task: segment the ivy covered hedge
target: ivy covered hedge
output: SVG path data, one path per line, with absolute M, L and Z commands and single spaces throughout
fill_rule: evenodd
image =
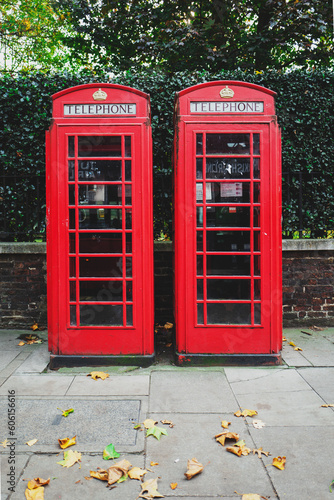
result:
M 270 72 L 257 74 L 238 71 L 229 71 L 212 74 L 208 72 L 166 74 L 162 72 L 145 71 L 133 73 L 129 72 L 112 76 L 104 74 L 49 74 L 39 73 L 19 75 L 0 75 L 0 153 L 1 157 L 0 180 L 0 239 L 9 241 L 20 240 L 33 241 L 37 238 L 45 236 L 45 130 L 50 126 L 51 108 L 51 95 L 61 90 L 75 85 L 92 82 L 112 82 L 134 87 L 150 94 L 152 111 L 154 182 L 154 233 L 157 238 L 162 233 L 171 235 L 171 214 L 172 170 L 171 160 L 173 136 L 173 104 L 175 92 L 198 83 L 214 80 L 235 80 L 251 82 L 274 90 L 277 94 L 276 106 L 279 123 L 282 129 L 283 193 L 283 236 L 290 238 L 298 232 L 301 237 L 329 237 L 334 229 L 334 143 L 333 138 L 334 126 L 334 71 L 327 70 L 310 72 L 293 71 L 289 73 Z

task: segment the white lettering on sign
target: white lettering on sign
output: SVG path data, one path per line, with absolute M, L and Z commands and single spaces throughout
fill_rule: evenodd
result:
M 206 102 L 190 102 L 190 113 L 203 113 L 207 114 L 212 113 L 264 113 L 264 103 L 261 101 L 243 101 L 233 102 L 229 101 L 219 102 L 210 101 Z
M 64 116 L 77 116 L 106 115 L 136 115 L 136 103 L 95 103 L 93 104 L 64 104 Z
M 221 198 L 238 197 L 242 197 L 243 194 L 242 189 L 242 183 L 220 183 L 220 194 Z

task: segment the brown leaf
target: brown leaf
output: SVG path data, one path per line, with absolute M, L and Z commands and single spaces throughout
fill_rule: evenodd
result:
M 239 434 L 226 431 L 220 433 L 215 436 L 217 442 L 218 442 L 224 446 L 225 444 L 225 440 L 227 439 L 231 439 L 237 441 L 239 440 Z
M 242 454 L 242 448 L 241 450 L 240 446 L 234 446 L 236 445 L 230 447 L 226 447 L 226 451 L 230 452 L 237 455 L 237 456 L 241 456 Z
M 323 407 L 327 407 L 325 408 L 330 407 L 334 407 L 334 404 L 324 404 L 320 406 Z
M 138 467 L 134 467 L 130 470 L 129 470 L 128 474 L 131 480 L 132 479 L 141 480 L 141 479 L 148 471 L 144 469 L 142 469 Z
M 147 500 L 149 500 L 153 498 L 161 498 L 165 496 L 161 494 L 157 491 L 158 486 L 157 485 L 158 478 L 154 478 L 156 479 L 150 479 L 141 484 L 142 491 L 138 498 L 143 498 Z
M 271 464 L 281 470 L 284 470 L 285 468 L 286 458 L 285 456 L 281 457 L 280 456 L 273 458 L 273 463 Z
M 31 480 L 29 481 L 27 485 L 27 488 L 31 490 L 35 489 L 42 486 L 48 485 L 50 482 L 50 478 L 49 478 L 46 480 L 38 477 Z
M 270 452 L 265 452 L 262 447 L 261 447 L 257 449 L 253 449 L 253 454 L 254 456 L 256 452 L 257 453 L 259 458 L 262 458 L 262 455 L 264 455 L 268 457 L 270 454 Z
M 248 455 L 251 451 L 252 450 L 247 447 L 246 446 L 244 440 L 241 440 L 231 447 L 226 447 L 226 450 L 237 455 L 238 456 L 244 455 Z
M 232 423 L 225 420 L 222 420 L 221 422 L 221 426 L 226 429 L 228 428 L 228 426 Z
M 104 372 L 98 371 L 94 371 L 90 373 L 86 376 L 91 376 L 95 381 L 99 378 L 103 380 L 106 380 L 104 379 L 109 378 L 109 374 L 108 374 Z
M 76 436 L 72 437 L 74 438 L 68 438 L 58 439 L 59 444 L 62 449 L 65 449 L 75 444 L 76 444 Z
M 264 498 L 257 494 L 243 494 L 241 500 L 260 500 Z
M 38 487 L 35 489 L 31 490 L 27 488 L 25 491 L 25 494 L 26 500 L 44 500 L 44 487 Z
M 125 475 L 128 473 L 130 466 L 131 468 L 131 464 L 128 460 L 124 459 L 119 462 L 118 462 L 111 466 L 108 470 L 108 485 L 112 485 L 120 479 Z
M 100 479 L 98 480 L 108 481 L 108 471 L 106 470 L 101 469 L 97 471 L 90 471 L 90 476 L 93 478 Z M 87 477 L 86 477 L 86 479 L 91 479 Z
M 194 476 L 200 473 L 204 470 L 204 466 L 200 463 L 198 462 L 196 458 L 191 458 L 193 459 L 188 460 L 187 465 L 187 470 L 184 474 L 188 480 L 192 479 Z
M 172 421 L 168 420 L 161 420 L 161 423 L 167 425 L 169 425 L 170 428 L 173 428 L 174 427 L 174 423 Z

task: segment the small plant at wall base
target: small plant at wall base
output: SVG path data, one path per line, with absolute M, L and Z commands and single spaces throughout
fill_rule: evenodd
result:
M 313 71 L 293 71 L 284 74 L 278 71 L 252 72 L 238 70 L 213 73 L 206 71 L 182 72 L 171 74 L 158 70 L 127 71 L 115 75 L 85 72 L 74 74 L 67 73 L 47 74 L 40 72 L 11 75 L 0 75 L 0 120 L 3 124 L 0 130 L 0 241 L 33 241 L 45 239 L 45 132 L 50 126 L 51 110 L 51 95 L 63 89 L 84 83 L 97 82 L 108 82 L 121 84 L 136 88 L 150 94 L 151 102 L 153 142 L 154 234 L 157 239 L 163 234 L 172 239 L 172 156 L 174 129 L 173 122 L 173 106 L 175 92 L 198 83 L 214 80 L 238 80 L 257 84 L 269 88 L 277 93 L 276 105 L 278 120 L 282 130 L 283 206 L 283 237 L 325 238 L 333 237 L 334 225 L 334 144 L 332 139 L 334 127 L 334 103 L 332 89 L 334 85 L 334 72 L 330 69 Z

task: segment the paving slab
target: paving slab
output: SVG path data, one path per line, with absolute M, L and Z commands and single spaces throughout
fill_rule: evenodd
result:
M 258 411 L 258 418 L 265 422 L 267 426 L 289 426 L 328 425 L 334 430 L 334 421 L 332 412 L 320 407 L 325 402 L 313 390 L 295 391 L 289 391 L 288 386 L 285 391 L 270 393 L 263 392 L 237 395 L 237 397 L 240 407 Z
M 1 376 L 6 377 L 7 377 L 11 376 L 20 365 L 29 357 L 30 353 L 28 352 L 18 352 L 16 356 L 1 370 Z
M 7 500 L 12 493 L 13 493 L 12 498 L 14 500 L 24 499 L 24 495 L 23 497 L 16 494 L 17 490 L 17 485 L 19 481 L 21 473 L 24 469 L 30 458 L 30 454 L 17 454 L 15 449 L 12 449 L 12 454 L 10 454 L 2 448 L 0 448 L 4 452 L 1 452 L 0 459 L 1 466 L 0 469 L 0 481 L 1 485 L 0 492 L 1 490 L 0 496 L 1 500 Z M 9 489 L 10 488 L 14 488 L 14 493 Z
M 12 350 L 1 350 L 0 353 L 0 365 L 1 369 L 0 373 L 14 360 L 19 353 Z
M 148 395 L 149 391 L 150 379 L 149 375 L 135 375 L 127 376 L 111 376 L 104 380 L 99 379 L 97 380 L 83 376 L 76 376 L 67 393 L 68 396 L 79 395 L 91 396 L 104 395 L 117 396 L 121 395 L 125 396 L 140 395 Z
M 208 414 L 181 414 L 173 415 L 174 428 L 167 428 L 168 436 L 161 436 L 160 442 L 150 435 L 146 440 L 146 468 L 150 466 L 151 460 L 160 464 L 154 467 L 155 475 L 161 477 L 161 483 L 160 492 L 174 498 L 206 496 L 211 497 L 234 497 L 236 491 L 243 493 L 255 492 L 266 497 L 276 498 L 267 473 L 262 461 L 256 456 L 252 455 L 239 457 L 229 452 L 215 440 L 214 436 L 223 431 L 221 424 L 221 418 L 232 422 L 229 430 L 239 433 L 241 439 L 245 439 L 247 445 L 252 448 L 253 442 L 243 419 L 239 419 L 228 413 L 218 415 Z M 205 466 L 204 471 L 193 479 L 187 480 L 184 475 L 187 469 L 187 461 L 193 457 Z M 164 414 L 157 415 L 153 413 L 152 417 L 159 421 L 164 418 Z M 174 482 L 178 483 L 176 490 L 171 491 L 169 485 Z
M 224 371 L 228 380 L 230 383 L 235 382 L 239 382 L 246 381 L 254 379 L 258 379 L 262 377 L 267 377 L 269 373 L 274 372 L 274 373 L 279 372 L 283 370 L 288 370 L 288 367 L 284 366 L 274 367 L 248 367 L 237 366 L 233 367 L 225 367 Z
M 0 396 L 2 395 L 7 396 L 8 390 L 15 390 L 17 396 L 24 396 L 65 395 L 71 384 L 74 378 L 73 376 L 53 375 L 44 374 L 42 375 L 32 375 L 28 376 L 24 375 L 12 375 L 0 388 Z
M 294 348 L 285 342 L 283 344 L 282 353 L 282 357 L 283 363 L 284 363 L 289 367 L 296 367 L 313 366 L 311 362 L 308 360 L 304 351 L 295 351 Z
M 314 391 L 318 393 L 320 397 L 324 399 L 327 404 L 334 404 L 334 368 L 328 367 L 323 367 L 319 368 L 303 368 L 298 370 L 299 373 L 307 383 L 311 386 Z
M 30 399 L 20 399 L 16 401 L 15 437 L 17 450 L 23 452 L 30 448 L 24 443 L 33 439 L 38 439 L 37 443 L 30 449 L 34 452 L 59 452 L 58 439 L 77 437 L 77 451 L 101 452 L 110 442 L 122 450 L 143 451 L 144 437 L 134 429 L 134 425 L 141 420 L 141 400 L 105 400 L 47 399 L 40 400 Z M 8 404 L 7 400 L 1 400 L 0 405 L 0 435 L 10 439 L 6 417 Z M 72 407 L 75 411 L 65 418 L 59 408 L 66 410 Z
M 151 375 L 151 381 L 149 411 L 171 413 L 175 412 L 188 413 L 215 413 L 232 411 L 236 411 L 236 401 L 223 371 L 208 372 L 202 371 L 180 371 L 176 372 L 162 371 L 153 371 Z
M 90 477 L 90 470 L 96 471 L 99 467 L 103 469 L 108 469 L 114 462 L 102 460 L 102 456 L 93 456 L 82 453 L 81 462 L 81 466 L 77 463 L 69 468 L 65 468 L 56 463 L 63 459 L 63 452 L 59 456 L 53 455 L 42 455 L 36 454 L 30 457 L 29 461 L 22 474 L 17 486 L 16 491 L 10 500 L 25 499 L 24 492 L 27 486 L 28 480 L 38 477 L 45 479 L 50 478 L 50 483 L 45 487 L 44 494 L 46 499 L 59 500 L 104 500 L 111 498 L 114 500 L 135 500 L 141 492 L 140 482 L 136 480 L 128 480 L 118 485 L 110 491 L 106 486 L 107 483 L 93 478 L 87 480 L 85 477 Z M 129 460 L 133 466 L 143 467 L 143 457 L 124 454 L 117 461 L 124 459 Z
M 305 428 L 297 427 L 265 427 L 260 430 L 249 429 L 258 447 L 262 446 L 265 451 L 270 451 L 271 456 L 263 458 L 266 468 L 280 499 L 289 500 L 332 500 L 334 494 L 329 492 L 329 486 L 334 477 L 333 465 L 334 461 L 334 433 L 326 427 L 310 426 Z M 280 470 L 271 465 L 273 457 L 286 456 L 286 466 L 284 471 Z M 325 453 L 321 450 L 325 445 Z
M 287 370 L 283 369 L 283 370 L 278 369 L 276 370 L 255 370 L 258 376 L 254 378 L 254 373 L 250 373 L 250 378 L 240 381 L 232 382 L 231 385 L 233 392 L 237 395 L 257 393 L 280 392 L 286 387 L 290 391 L 296 391 L 311 390 L 309 385 L 296 370 L 292 369 Z
M 322 331 L 314 331 L 302 328 L 300 329 L 285 330 L 284 332 L 288 342 L 284 342 L 283 355 L 284 361 L 286 361 L 288 355 L 290 358 L 289 365 L 293 367 L 292 361 L 292 353 L 299 354 L 300 359 L 305 358 L 313 366 L 334 366 L 334 336 L 333 329 L 327 328 Z M 293 341 L 298 347 L 302 348 L 302 351 L 294 351 L 294 347 L 289 345 L 289 341 Z M 306 331 L 312 335 L 303 334 L 303 331 Z M 295 364 L 294 366 L 303 366 L 301 363 L 299 364 Z
M 37 350 L 36 348 L 14 372 L 15 375 L 41 373 L 46 370 L 50 360 L 50 355 L 48 351 L 48 348 L 46 344 L 42 344 Z

